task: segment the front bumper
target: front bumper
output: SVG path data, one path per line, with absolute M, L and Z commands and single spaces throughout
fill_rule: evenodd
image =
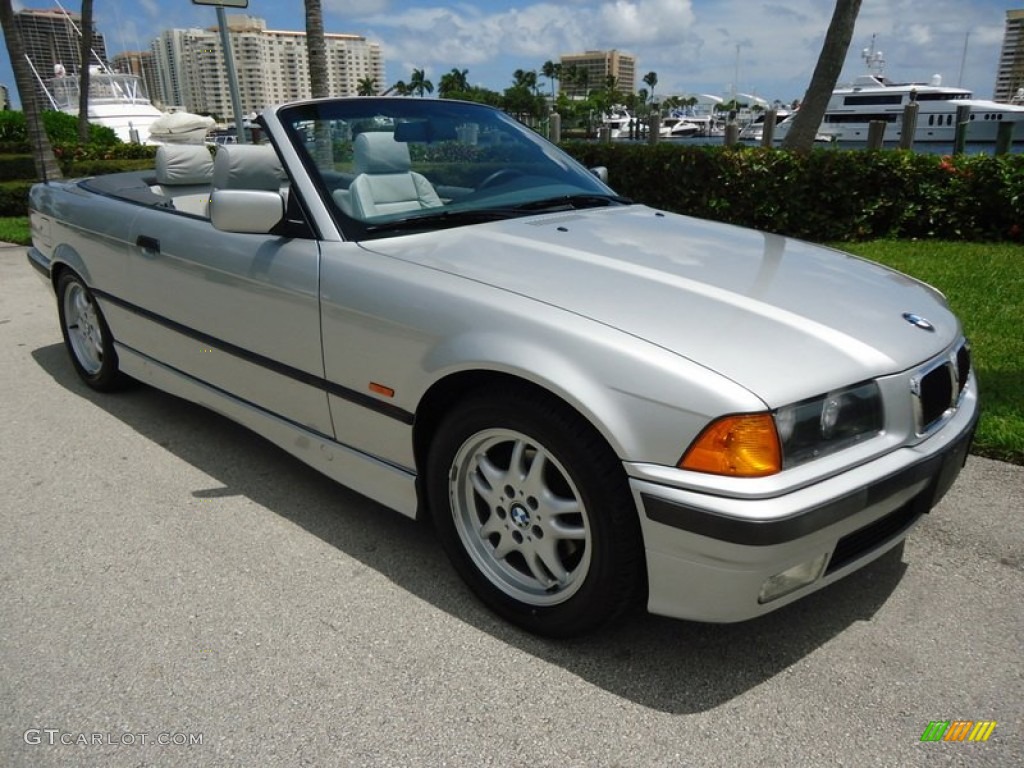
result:
M 902 541 L 916 522 L 936 504 L 955 481 L 967 457 L 978 416 L 977 400 L 973 390 L 949 422 L 923 442 L 895 450 L 877 459 L 820 482 L 780 496 L 756 499 L 735 499 L 671 487 L 635 477 L 629 481 L 639 510 L 646 550 L 649 586 L 648 609 L 653 613 L 679 618 L 713 622 L 736 622 L 762 615 L 819 589 L 868 564 Z M 770 602 L 758 602 L 766 581 L 787 570 L 824 557 L 824 566 L 815 580 Z
M 51 277 L 51 263 L 49 258 L 33 246 L 27 249 L 26 256 L 29 263 L 39 277 L 48 285 L 50 285 Z

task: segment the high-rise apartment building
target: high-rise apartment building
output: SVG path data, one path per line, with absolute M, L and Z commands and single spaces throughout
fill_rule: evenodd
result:
M 268 30 L 264 19 L 246 15 L 228 15 L 228 28 L 243 113 L 257 112 L 267 105 L 311 97 L 305 32 Z M 168 29 L 151 45 L 159 74 L 156 97 L 163 106 L 181 106 L 193 112 L 214 114 L 221 119 L 234 119 L 219 29 Z M 379 44 L 355 34 L 326 34 L 329 93 L 333 96 L 355 95 L 363 79 L 375 80 L 378 90 L 384 89 L 384 66 Z
M 157 74 L 155 57 L 151 51 L 127 51 L 116 54 L 113 58 L 112 65 L 114 71 L 138 76 L 142 79 L 148 96 L 153 100 L 157 90 Z
M 994 100 L 1004 102 L 1012 101 L 1024 87 L 1024 9 L 1018 10 L 1007 10 L 1003 43 L 994 91 Z
M 563 77 L 559 82 L 559 92 L 571 98 L 585 96 L 593 90 L 604 87 L 609 76 L 616 78 L 618 90 L 627 93 L 634 93 L 636 88 L 636 60 L 634 56 L 614 50 L 608 51 L 588 51 L 581 53 L 563 55 L 559 58 L 563 69 Z M 586 81 L 576 81 L 564 76 L 566 71 L 572 68 L 586 73 Z
M 22 40 L 27 56 L 38 76 L 44 81 L 53 77 L 56 65 L 61 65 L 69 75 L 80 71 L 80 43 L 81 15 L 60 10 L 32 10 L 26 9 L 15 13 L 14 17 L 17 30 Z M 92 49 L 94 54 L 90 62 L 91 66 L 106 65 L 107 55 L 104 37 L 97 32 L 94 24 Z M 43 87 L 37 81 L 35 96 L 38 104 L 44 108 L 52 108 Z

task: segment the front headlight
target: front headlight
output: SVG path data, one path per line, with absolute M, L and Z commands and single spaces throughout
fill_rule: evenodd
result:
M 871 381 L 778 409 L 773 413 L 782 449 L 783 467 L 788 468 L 842 449 L 879 434 L 883 426 L 883 410 L 880 390 L 875 382 Z

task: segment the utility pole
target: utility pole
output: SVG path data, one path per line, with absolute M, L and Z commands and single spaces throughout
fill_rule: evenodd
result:
M 230 93 L 235 120 L 235 125 L 237 140 L 240 144 L 245 143 L 244 120 L 237 77 L 227 24 L 225 7 L 242 8 L 247 8 L 248 0 L 192 0 L 193 4 L 202 5 L 212 5 L 216 7 L 219 31 L 225 62 Z

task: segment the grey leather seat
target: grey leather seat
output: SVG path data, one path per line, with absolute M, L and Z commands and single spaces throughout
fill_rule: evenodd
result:
M 442 201 L 428 180 L 422 175 L 412 171 L 408 143 L 395 141 L 390 132 L 366 132 L 358 135 L 354 142 L 354 164 L 357 175 L 350 185 L 347 203 L 354 217 L 366 219 L 384 215 L 442 206 Z

